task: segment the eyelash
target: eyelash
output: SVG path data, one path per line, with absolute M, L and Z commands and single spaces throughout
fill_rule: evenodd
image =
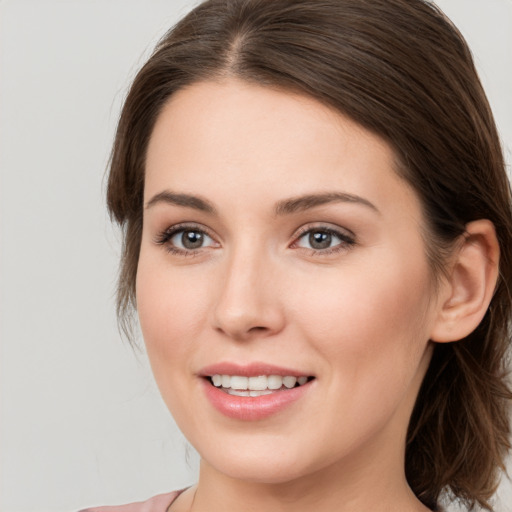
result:
M 313 233 L 321 233 L 333 236 L 339 239 L 340 243 L 324 249 L 319 249 L 300 247 L 302 249 L 307 251 L 312 255 L 316 255 L 327 256 L 349 250 L 353 246 L 356 244 L 356 239 L 353 233 L 336 229 L 323 225 L 316 226 L 308 226 L 301 229 L 295 237 L 295 240 L 291 246 L 296 246 L 301 239 L 307 235 Z
M 211 236 L 205 228 L 201 226 L 193 224 L 178 224 L 170 227 L 158 234 L 154 241 L 158 245 L 162 245 L 165 249 L 165 250 L 171 254 L 181 256 L 194 256 L 199 254 L 203 247 L 196 249 L 181 249 L 171 244 L 170 242 L 173 237 L 181 232 L 193 231 L 207 236 L 213 240 L 215 240 L 213 236 Z
M 356 239 L 353 233 L 349 233 L 326 226 L 318 225 L 320 226 L 308 226 L 301 229 L 295 236 L 295 241 L 289 246 L 307 251 L 312 255 L 317 255 L 326 256 L 344 251 L 346 251 L 356 244 Z M 171 254 L 181 256 L 196 256 L 205 248 L 203 247 L 196 249 L 182 249 L 169 243 L 173 237 L 181 232 L 192 231 L 205 235 L 215 241 L 215 239 L 204 227 L 193 224 L 178 224 L 168 228 L 157 235 L 154 241 L 157 245 L 161 245 Z M 327 234 L 337 238 L 341 241 L 334 246 L 323 249 L 317 249 L 297 246 L 298 242 L 307 235 L 315 232 Z

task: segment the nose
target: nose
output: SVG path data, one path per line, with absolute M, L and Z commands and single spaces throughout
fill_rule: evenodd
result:
M 256 254 L 249 249 L 232 255 L 229 260 L 224 262 L 225 266 L 219 277 L 220 284 L 219 291 L 213 314 L 213 321 L 215 329 L 233 339 L 242 341 L 251 339 L 268 337 L 281 331 L 285 324 L 285 319 L 276 277 L 278 272 L 268 256 L 260 253 Z

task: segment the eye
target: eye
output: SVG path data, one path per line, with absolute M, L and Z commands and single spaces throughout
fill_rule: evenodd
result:
M 201 228 L 193 226 L 185 226 L 177 225 L 169 228 L 163 232 L 155 239 L 155 243 L 165 246 L 168 251 L 172 253 L 181 254 L 193 253 L 201 249 L 218 246 L 217 242 Z
M 315 252 L 321 252 L 327 254 L 346 249 L 355 244 L 355 240 L 354 236 L 332 228 L 322 227 L 308 229 L 299 236 L 294 244 L 294 246 L 311 250 Z
M 181 249 L 192 250 L 213 245 L 215 241 L 205 233 L 196 229 L 188 229 L 177 231 L 168 241 L 174 246 Z

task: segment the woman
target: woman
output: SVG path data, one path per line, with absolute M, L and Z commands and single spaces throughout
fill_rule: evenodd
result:
M 506 354 L 510 338 L 512 263 L 511 195 L 494 121 L 463 38 L 435 6 L 421 0 L 210 0 L 197 7 L 164 37 L 135 80 L 123 108 L 112 155 L 108 189 L 109 210 L 125 232 L 117 310 L 126 332 L 130 334 L 130 314 L 136 307 L 155 378 L 174 419 L 202 456 L 198 485 L 118 510 L 224 511 L 228 510 L 409 511 L 439 510 L 444 496 L 492 510 L 492 498 L 509 444 L 508 410 L 511 393 L 506 382 Z

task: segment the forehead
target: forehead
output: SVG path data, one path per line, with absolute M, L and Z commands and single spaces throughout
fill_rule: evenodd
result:
M 336 111 L 310 97 L 233 80 L 220 82 L 203 82 L 194 84 L 174 94 L 163 109 L 155 125 L 147 151 L 145 200 L 164 189 L 169 188 L 185 192 L 209 191 L 220 198 L 228 197 L 232 200 L 238 186 L 245 193 L 252 191 L 262 199 L 279 200 L 279 195 L 294 196 L 312 192 L 325 192 L 336 188 L 352 194 L 363 195 L 369 200 L 383 205 L 407 199 L 416 202 L 415 194 L 394 170 L 395 156 L 390 146 L 380 138 Z

